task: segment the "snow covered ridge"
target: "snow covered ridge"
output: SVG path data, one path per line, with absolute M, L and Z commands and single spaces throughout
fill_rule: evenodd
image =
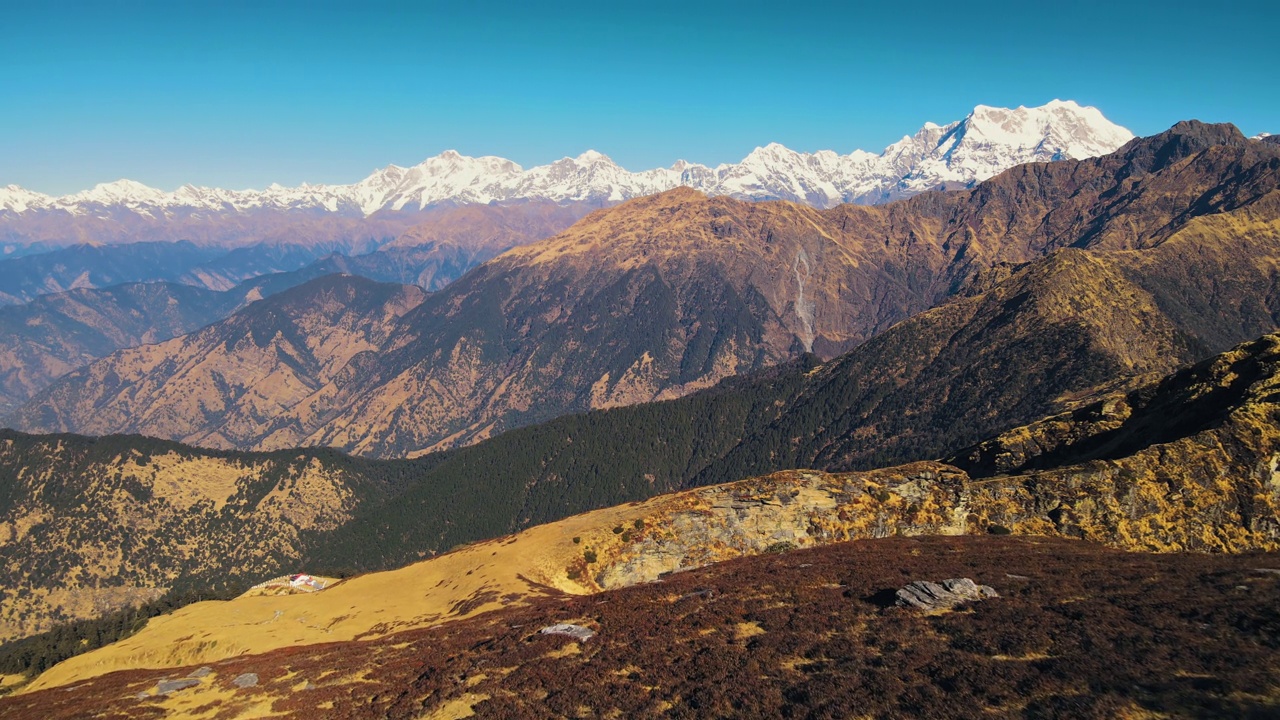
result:
M 619 201 L 686 185 L 709 194 L 755 200 L 785 199 L 826 207 L 844 202 L 877 203 L 945 186 L 968 186 L 1021 163 L 1092 157 L 1112 152 L 1133 138 L 1132 132 L 1107 120 L 1098 109 L 1056 99 L 1042 107 L 1007 109 L 978 105 L 965 119 L 942 126 L 931 123 L 876 154 L 859 150 L 844 156 L 831 151 L 800 153 L 775 143 L 754 150 L 742 162 L 711 167 L 679 161 L 671 167 L 631 173 L 596 151 L 525 170 L 513 162 L 497 157 L 467 157 L 450 150 L 410 168 L 390 165 L 351 185 L 308 185 L 237 191 L 187 185 L 169 193 L 127 180 L 101 184 L 89 190 L 56 199 L 12 185 L 0 190 L 0 216 L 62 210 L 77 216 L 124 210 L 151 218 L 249 212 L 261 209 L 316 211 L 363 217 L 382 210 L 418 210 L 444 202 L 467 203 L 537 199 L 558 201 Z

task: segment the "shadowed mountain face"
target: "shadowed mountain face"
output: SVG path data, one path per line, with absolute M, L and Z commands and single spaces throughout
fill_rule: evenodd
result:
M 1050 384 L 1077 389 L 1124 371 L 1163 371 L 1274 327 L 1272 266 L 1280 253 L 1276 232 L 1280 150 L 1242 137 L 1234 127 L 1181 123 L 1162 135 L 1138 140 L 1103 158 L 1021 166 L 965 192 L 929 194 L 879 207 L 844 206 L 826 211 L 783 203 L 745 203 L 678 190 L 597 212 L 557 237 L 510 251 L 425 300 L 347 364 L 327 363 L 297 391 L 275 399 L 262 390 L 273 411 L 261 416 L 215 384 L 185 378 L 193 346 L 171 345 L 148 362 L 114 356 L 67 378 L 13 417 L 20 428 L 39 431 L 134 432 L 241 449 L 323 444 L 373 456 L 401 456 L 477 441 L 503 430 L 575 411 L 678 397 L 734 374 L 753 371 L 810 351 L 832 357 L 959 293 L 981 293 L 1025 263 L 1071 247 L 1108 259 L 1059 260 L 1045 271 L 1057 279 L 1032 306 L 1055 326 L 1009 329 L 1029 351 L 1065 344 L 1106 355 L 1101 366 L 1082 354 L 1075 369 L 1040 368 Z M 951 327 L 971 320 L 996 323 L 1028 298 L 1009 288 L 1010 296 L 953 302 Z M 928 339 L 909 339 L 924 356 L 911 356 L 946 379 L 952 338 L 939 329 Z M 1106 318 L 1106 302 L 1117 292 L 1128 293 L 1145 314 L 1140 322 Z M 234 346 L 243 339 L 244 325 L 230 322 L 209 331 L 208 341 Z M 178 388 L 225 412 L 177 412 Z M 1204 292 L 1188 280 L 1203 271 L 1224 279 L 1221 287 Z M 1096 315 L 1077 321 L 1071 309 L 1079 302 Z M 124 395 L 111 389 L 125 384 L 139 388 Z M 227 373 L 209 361 L 209 376 Z M 1086 286 L 1073 291 L 1073 275 Z
M 76 246 L 44 253 L 0 260 L 0 303 L 17 304 L 28 302 L 42 295 L 61 292 L 74 288 L 98 288 L 116 284 L 143 281 L 175 281 L 193 268 L 222 256 L 226 251 L 199 247 L 189 242 L 151 242 L 115 247 Z
M 322 268 L 315 271 L 306 268 L 335 252 L 366 251 L 378 243 L 320 245 L 260 244 L 232 249 L 197 246 L 185 240 L 176 242 L 140 242 L 123 245 L 103 246 L 80 245 L 44 253 L 0 260 L 0 305 L 18 305 L 35 301 L 44 296 L 74 290 L 105 289 L 119 284 L 169 282 L 217 291 L 230 290 L 253 279 L 268 275 L 301 272 L 311 277 L 326 273 Z

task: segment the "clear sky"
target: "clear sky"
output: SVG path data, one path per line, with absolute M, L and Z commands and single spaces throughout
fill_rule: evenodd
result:
M 183 183 L 239 188 L 308 182 L 349 183 L 388 163 L 411 165 L 446 149 L 504 156 L 528 167 L 596 148 L 632 171 L 670 164 L 678 158 L 710 164 L 737 161 L 757 146 L 776 141 L 798 150 L 878 150 L 926 122 L 962 119 L 974 105 L 1038 105 L 1057 97 L 1092 105 L 1138 134 L 1153 134 L 1184 118 L 1234 122 L 1248 134 L 1280 131 L 1280 15 L 1270 3 L 1099 2 L 723 3 L 677 2 L 495 3 L 458 0 L 449 3 L 271 2 L 91 2 L 5 0 L 0 16 L 0 182 L 59 195 L 125 176 L 169 191 Z

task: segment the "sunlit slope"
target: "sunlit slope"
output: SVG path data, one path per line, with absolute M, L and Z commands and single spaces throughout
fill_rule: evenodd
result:
M 297 645 L 378 637 L 394 631 L 440 623 L 543 596 L 588 593 L 651 581 L 671 572 L 751 554 L 890 535 L 1029 534 L 1082 538 L 1129 550 L 1223 552 L 1280 549 L 1280 368 L 1280 337 L 1273 334 L 1128 393 L 1117 393 L 1074 411 L 1010 432 L 963 452 L 950 463 L 920 462 L 871 472 L 836 474 L 799 470 L 657 497 L 647 501 L 587 513 L 465 548 L 397 570 L 357 577 L 319 593 L 196 604 L 154 621 L 132 638 L 64 662 L 42 675 L 30 689 L 51 687 L 119 669 L 181 666 Z
M 196 450 L 174 443 L 131 437 L 30 436 L 4 431 L 0 437 L 0 639 L 29 636 L 66 621 L 91 617 L 158 597 L 175 583 L 198 575 L 200 589 L 246 585 L 245 580 L 279 572 L 302 555 L 304 534 L 331 531 L 350 519 L 359 504 L 382 493 L 387 484 L 340 455 L 320 451 L 265 454 L 230 454 Z

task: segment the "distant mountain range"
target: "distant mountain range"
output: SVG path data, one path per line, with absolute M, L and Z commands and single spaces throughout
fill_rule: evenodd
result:
M 1160 371 L 1276 327 L 1270 269 L 1277 255 L 1269 203 L 1278 184 L 1276 147 L 1244 138 L 1235 127 L 1189 122 L 1098 159 L 1016 167 L 966 192 L 924 195 L 876 207 L 846 205 L 824 211 L 781 202 L 745 202 L 680 188 L 594 213 L 558 236 L 508 252 L 431 296 L 405 304 L 395 289 L 352 278 L 324 278 L 286 292 L 193 334 L 152 346 L 123 350 L 67 375 L 7 419 L 15 427 L 35 432 L 139 433 L 216 447 L 254 450 L 323 444 L 371 456 L 393 457 L 464 444 L 561 414 L 676 397 L 808 352 L 831 358 L 958 294 L 977 295 L 1027 264 L 1067 248 L 1120 252 L 1110 270 L 1059 256 L 1048 276 L 1057 279 L 1042 301 L 1025 287 L 992 301 L 981 324 L 1008 322 L 1019 303 L 1044 310 L 1035 330 L 1015 335 L 1075 348 L 1081 323 L 1093 322 L 1081 351 L 1101 355 L 1082 364 L 1100 369 L 1097 380 L 1117 374 Z M 1082 310 L 1122 291 L 1143 299 L 1143 321 L 1130 329 L 1105 313 Z M 965 356 L 963 337 L 936 339 L 948 351 L 900 369 L 904 377 Z M 868 373 L 914 355 L 921 331 L 865 369 Z M 1190 278 L 1208 261 L 1205 273 L 1230 281 L 1205 296 Z M 1036 343 L 1024 353 L 1011 353 L 1010 368 L 1029 369 L 1027 359 L 1057 355 Z M 1171 258 L 1179 237 L 1213 239 L 1199 252 Z M 1062 375 L 1050 371 L 1022 386 L 1070 391 L 1055 384 Z M 978 312 L 979 302 L 955 302 L 938 309 L 944 313 Z M 1006 420 L 1012 411 L 996 402 L 987 408 Z M 960 388 L 939 389 L 939 397 L 958 397 Z M 348 334 L 333 333 L 338 317 Z M 989 395 L 990 385 L 965 390 Z
M 532 201 L 502 205 L 475 205 L 433 208 L 392 224 L 377 223 L 387 234 L 378 238 L 343 235 L 364 220 L 344 218 L 333 224 L 315 223 L 292 228 L 300 234 L 292 240 L 266 241 L 232 247 L 188 241 L 142 241 L 137 237 L 127 243 L 106 245 L 84 243 L 61 248 L 44 246 L 33 252 L 14 254 L 0 262 L 0 306 L 22 304 L 50 294 L 140 282 L 174 282 L 219 291 L 228 290 L 249 279 L 273 273 L 303 272 L 310 278 L 333 273 L 358 274 L 372 279 L 419 285 L 428 290 L 440 289 L 477 265 L 510 248 L 557 234 L 594 208 L 588 204 Z
M 1095 157 L 1115 150 L 1134 137 L 1129 131 L 1107 120 L 1097 109 L 1058 99 L 1038 108 L 1005 109 L 979 105 L 964 119 L 944 125 L 928 124 L 877 154 L 858 150 L 844 156 L 828 150 L 802 154 L 775 143 L 754 150 L 742 162 L 713 167 L 680 161 L 670 167 L 631 173 L 595 150 L 526 170 L 510 160 L 496 157 L 468 157 L 450 150 L 410 168 L 390 165 L 351 185 L 271 186 L 261 191 L 184 186 L 169 193 L 129 180 L 120 180 L 60 198 L 11 185 L 0 189 L 0 239 L 14 251 L 28 243 L 117 242 L 145 239 L 190 239 L 197 242 L 240 242 L 292 235 L 277 228 L 281 214 L 304 217 L 314 224 L 325 217 L 366 218 L 376 215 L 394 226 L 396 216 L 446 204 L 501 203 L 532 199 L 610 204 L 683 186 L 709 194 L 751 200 L 784 199 L 824 208 L 847 202 L 873 204 L 933 189 L 969 186 L 1021 163 Z M 209 229 L 205 225 L 235 218 L 235 233 Z M 259 216 L 268 224 L 262 229 L 245 219 Z

